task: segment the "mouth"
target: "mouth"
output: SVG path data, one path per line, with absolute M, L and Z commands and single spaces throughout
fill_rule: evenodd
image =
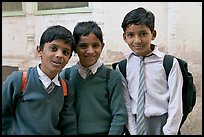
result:
M 95 59 L 95 56 L 86 56 L 86 58 L 91 59 Z
M 138 49 L 138 50 L 142 48 L 142 46 L 132 46 L 132 48 Z
M 63 63 L 59 61 L 52 61 L 53 64 L 57 65 L 61 65 Z

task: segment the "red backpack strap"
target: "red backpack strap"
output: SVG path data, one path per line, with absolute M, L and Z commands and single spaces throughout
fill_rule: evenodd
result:
M 23 71 L 22 74 L 22 88 L 21 86 L 22 92 L 24 92 L 27 82 L 27 71 Z
M 63 90 L 64 96 L 67 96 L 68 92 L 67 85 L 66 86 L 66 82 L 63 78 L 61 81 Z

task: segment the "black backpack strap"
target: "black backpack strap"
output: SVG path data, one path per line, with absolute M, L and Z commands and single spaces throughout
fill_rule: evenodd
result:
M 118 63 L 119 65 L 120 72 L 122 73 L 125 78 L 126 78 L 126 69 L 127 59 L 125 59 L 123 60 Z
M 123 76 L 126 78 L 126 69 L 127 59 L 124 59 L 120 61 L 112 64 L 112 67 L 115 71 L 116 69 L 117 63 L 119 65 L 119 69 Z
M 115 71 L 116 69 L 116 67 L 119 62 L 116 62 L 112 64 L 112 67 Z
M 166 74 L 168 80 L 168 78 L 169 74 L 173 64 L 173 60 L 174 56 L 167 54 L 164 56 L 163 64 Z

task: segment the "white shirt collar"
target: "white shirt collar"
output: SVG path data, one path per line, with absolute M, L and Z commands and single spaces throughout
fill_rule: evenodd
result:
M 60 81 L 59 83 L 58 76 L 59 74 L 56 75 L 52 81 L 44 72 L 43 73 L 39 66 L 38 64 L 37 69 L 37 71 L 39 75 L 39 78 L 43 84 L 46 89 L 51 83 L 52 82 L 56 83 L 55 84 L 55 85 L 60 86 Z
M 158 46 L 156 44 L 152 52 L 147 55 L 147 56 L 153 54 L 159 57 L 163 57 L 163 53 L 159 51 Z M 137 54 L 133 52 L 132 52 L 128 54 L 127 58 L 130 58 L 133 54 Z M 138 55 L 138 57 L 139 57 L 139 56 Z
M 83 67 L 79 61 L 77 64 L 77 68 L 79 72 L 79 73 L 81 76 L 81 77 L 85 79 L 86 78 L 88 73 L 89 73 L 90 70 L 92 74 L 95 74 L 96 73 L 98 68 L 103 64 L 101 60 L 99 58 L 96 63 L 91 66 L 87 68 Z

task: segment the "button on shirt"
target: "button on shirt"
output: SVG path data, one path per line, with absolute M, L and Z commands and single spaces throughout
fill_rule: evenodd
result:
M 60 83 L 58 79 L 58 74 L 55 76 L 53 80 L 52 80 L 43 72 L 42 71 L 39 66 L 38 64 L 37 69 L 37 70 L 39 77 L 39 78 L 41 81 L 45 89 L 52 83 L 50 82 L 54 82 L 56 84 L 54 85 L 60 86 Z

